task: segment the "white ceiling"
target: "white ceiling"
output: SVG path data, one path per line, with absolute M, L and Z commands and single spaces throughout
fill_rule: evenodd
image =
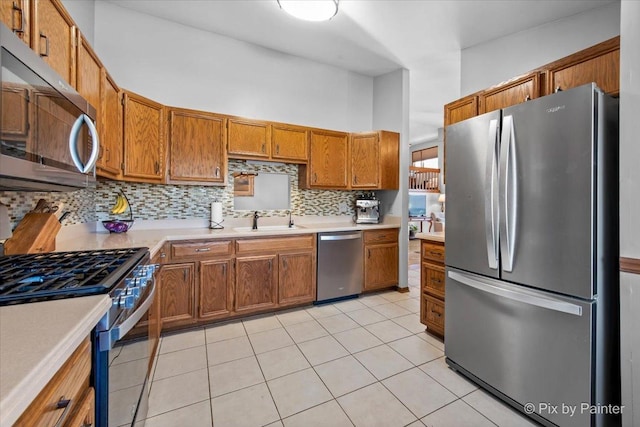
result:
M 443 105 L 460 97 L 460 50 L 484 42 L 602 6 L 615 0 L 340 0 L 340 11 L 331 21 L 316 23 L 297 20 L 280 10 L 275 0 L 107 0 L 120 6 L 186 25 L 367 75 L 376 76 L 404 67 L 410 71 L 410 142 L 415 143 L 435 138 L 439 127 L 443 127 Z

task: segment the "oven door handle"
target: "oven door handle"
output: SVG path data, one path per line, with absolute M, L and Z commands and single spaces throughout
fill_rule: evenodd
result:
M 156 290 L 155 280 L 153 280 L 150 289 L 144 302 L 126 319 L 121 323 L 108 330 L 99 333 L 99 351 L 107 351 L 113 348 L 113 344 L 123 338 L 142 318 L 149 309 L 153 302 Z

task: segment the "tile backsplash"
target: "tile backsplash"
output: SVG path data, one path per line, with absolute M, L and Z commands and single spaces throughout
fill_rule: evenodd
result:
M 288 174 L 290 182 L 290 191 L 291 211 L 295 216 L 314 215 L 343 215 L 354 216 L 355 199 L 358 192 L 354 191 L 303 190 L 298 187 L 298 166 L 293 164 L 259 163 L 230 160 L 228 170 L 228 184 L 224 187 L 218 187 L 191 185 L 164 185 L 123 182 L 107 180 L 99 181 L 95 190 L 82 190 L 64 193 L 18 192 L 0 191 L 0 202 L 8 206 L 11 228 L 15 227 L 24 215 L 36 205 L 38 199 L 43 198 L 49 201 L 60 201 L 66 204 L 64 209 L 71 212 L 63 224 L 68 225 L 106 219 L 111 216 L 110 211 L 120 190 L 124 191 L 130 201 L 135 219 L 147 220 L 209 218 L 211 201 L 217 200 L 223 202 L 223 216 L 231 218 L 247 217 L 253 214 L 249 211 L 235 211 L 233 205 L 233 179 L 231 174 L 238 171 L 269 172 Z M 286 216 L 286 210 L 278 211 L 262 211 L 260 215 L 271 216 Z

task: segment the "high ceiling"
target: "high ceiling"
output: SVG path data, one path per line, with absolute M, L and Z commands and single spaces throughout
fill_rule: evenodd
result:
M 338 13 L 331 21 L 316 23 L 297 20 L 280 10 L 275 0 L 107 0 L 120 6 L 182 24 L 367 75 L 376 76 L 404 67 L 410 71 L 410 139 L 412 143 L 436 138 L 438 128 L 443 126 L 443 105 L 459 97 L 460 77 L 460 50 L 478 44 L 602 6 L 615 0 L 344 0 L 340 0 Z

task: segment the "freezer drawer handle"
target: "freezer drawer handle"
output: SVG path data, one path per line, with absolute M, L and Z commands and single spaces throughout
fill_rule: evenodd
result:
M 320 240 L 325 241 L 349 240 L 357 239 L 361 238 L 361 236 L 358 232 L 358 234 L 336 235 L 328 235 L 320 236 Z
M 578 316 L 582 316 L 582 307 L 577 305 L 562 301 L 523 293 L 502 288 L 480 281 L 461 273 L 449 271 L 448 275 L 451 279 L 480 291 L 527 304 L 556 311 Z

